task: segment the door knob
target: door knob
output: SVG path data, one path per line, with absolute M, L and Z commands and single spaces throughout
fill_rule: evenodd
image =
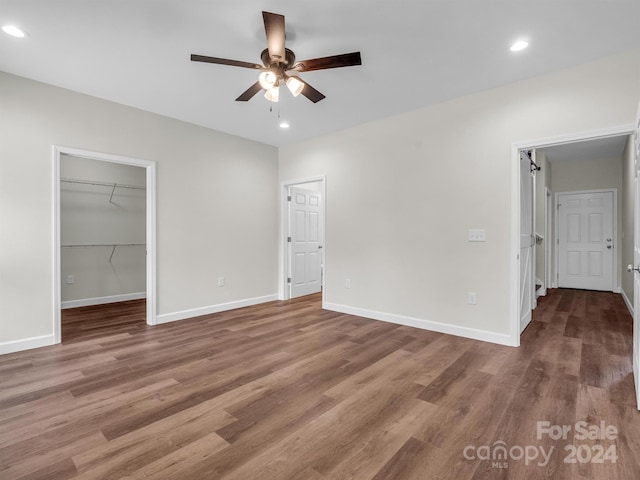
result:
M 640 265 L 639 267 L 635 267 L 631 264 L 630 263 L 627 267 L 627 271 L 630 272 L 636 271 L 636 272 L 640 273 Z

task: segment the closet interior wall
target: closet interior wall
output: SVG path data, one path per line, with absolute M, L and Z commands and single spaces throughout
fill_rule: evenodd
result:
M 146 211 L 146 173 L 144 168 L 62 155 L 60 167 L 61 179 L 60 190 L 61 280 L 61 299 L 63 308 L 84 305 L 105 303 L 134 298 L 144 298 L 146 290 L 146 233 L 145 229 Z

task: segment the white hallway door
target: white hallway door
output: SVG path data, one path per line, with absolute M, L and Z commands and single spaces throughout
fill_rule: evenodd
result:
M 520 152 L 520 217 L 521 221 L 520 228 L 520 249 L 519 253 L 520 269 L 520 332 L 522 332 L 531 321 L 535 295 L 535 283 L 533 278 L 534 258 L 533 259 L 535 242 L 533 232 L 533 217 L 534 193 L 530 159 L 524 152 Z
M 612 191 L 558 194 L 558 249 L 559 253 L 558 286 L 562 288 L 573 288 L 606 291 L 613 291 L 614 237 L 613 219 L 614 196 Z
M 633 369 L 636 391 L 637 408 L 640 410 L 640 109 L 639 109 L 636 121 L 635 150 L 635 170 L 634 187 L 635 192 L 634 211 L 634 265 L 628 265 L 628 271 L 633 271 L 634 285 L 633 304 L 634 308 L 633 313 Z
M 320 292 L 322 284 L 321 280 L 322 250 L 321 197 L 320 192 L 292 186 L 289 191 L 290 261 L 290 298 L 302 296 Z

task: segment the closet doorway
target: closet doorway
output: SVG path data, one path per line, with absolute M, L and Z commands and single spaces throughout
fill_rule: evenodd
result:
M 142 160 L 63 147 L 54 147 L 54 216 L 55 220 L 54 249 L 54 334 L 56 343 L 62 341 L 62 309 L 66 309 L 65 318 L 76 318 L 68 334 L 75 336 L 84 330 L 99 334 L 102 326 L 81 323 L 121 311 L 124 319 L 131 309 L 137 310 L 139 320 L 146 319 L 146 325 L 156 324 L 155 299 L 155 163 Z

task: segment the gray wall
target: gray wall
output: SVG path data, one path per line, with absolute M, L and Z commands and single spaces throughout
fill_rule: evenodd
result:
M 278 153 L 276 148 L 172 119 L 0 72 L 0 351 L 9 351 L 15 348 L 53 339 L 53 172 L 52 145 L 58 145 L 155 161 L 157 165 L 157 308 L 159 316 L 277 294 L 278 216 Z M 226 282 L 222 288 L 216 286 L 217 276 L 225 276 Z
M 61 248 L 61 296 L 63 302 L 94 299 L 91 303 L 101 303 L 108 300 L 118 300 L 110 297 L 146 293 L 146 191 L 126 188 L 113 188 L 109 186 L 72 183 L 63 181 L 60 185 L 60 232 L 61 244 L 77 246 L 72 248 Z M 103 183 L 146 186 L 146 172 L 144 168 L 62 155 L 60 162 L 60 178 Z M 80 245 L 101 245 L 110 243 L 142 245 L 119 247 L 76 247 Z M 69 275 L 73 276 L 73 285 L 66 282 Z

